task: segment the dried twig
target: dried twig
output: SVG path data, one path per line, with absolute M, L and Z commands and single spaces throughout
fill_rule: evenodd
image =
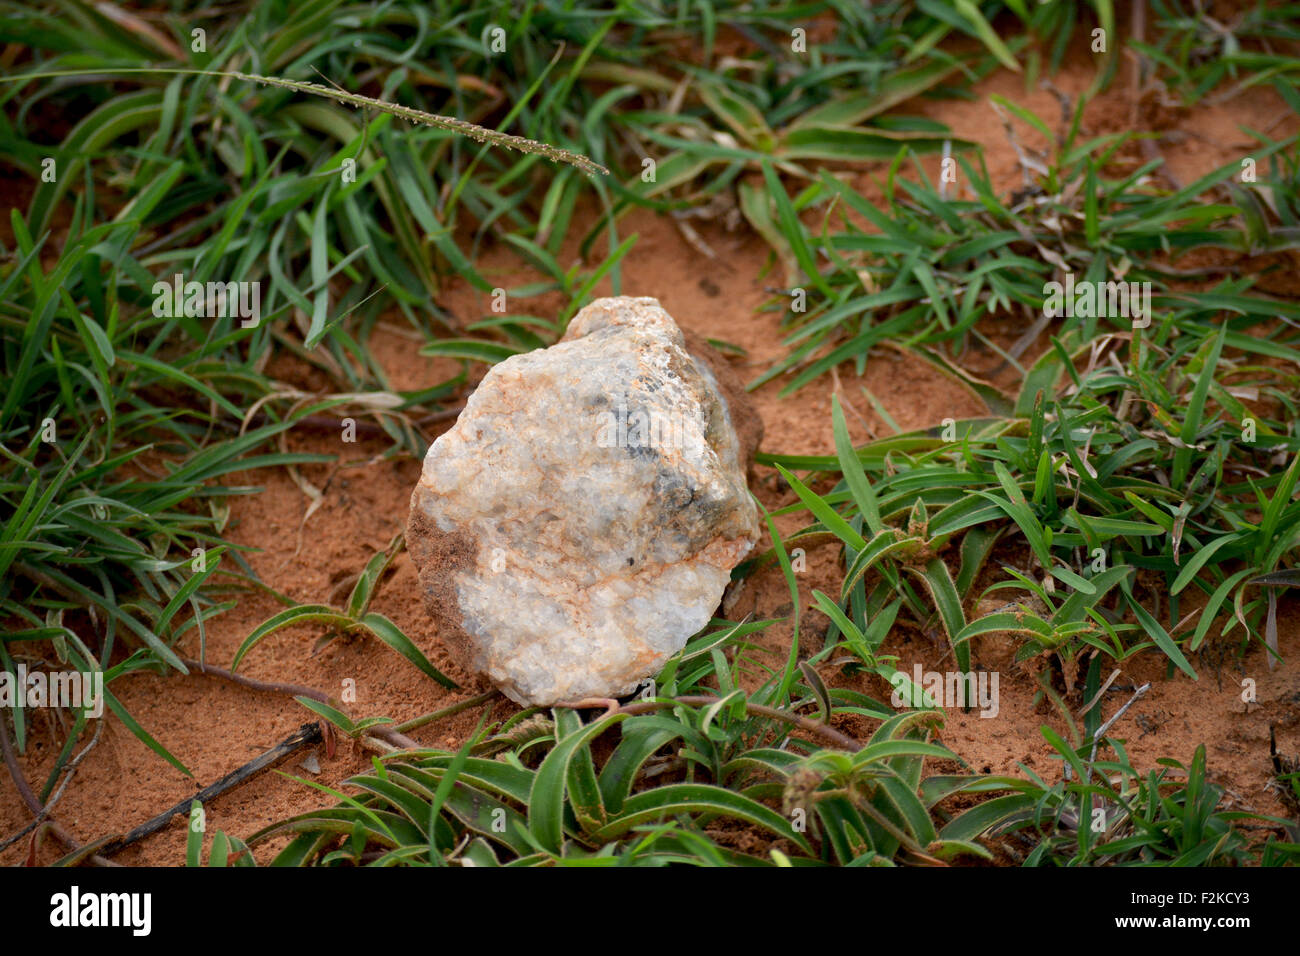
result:
M 1095 759 L 1098 746 L 1111 726 L 1136 702 L 1150 690 L 1152 684 L 1148 682 L 1137 688 L 1128 701 L 1098 729 L 1093 739 L 1089 760 L 1089 771 L 1091 774 L 1091 767 Z
M 1130 46 L 1125 51 L 1132 57 L 1130 127 L 1134 129 L 1138 128 L 1143 79 L 1147 71 L 1147 62 L 1145 57 Z M 1155 142 L 1147 138 L 1141 138 L 1140 147 L 1146 160 L 1160 159 L 1161 163 L 1159 171 L 1174 190 L 1181 190 L 1183 185 L 1177 176 L 1173 174 Z M 1144 42 L 1146 11 L 1145 0 L 1137 0 L 1132 4 L 1131 11 L 1130 32 L 1131 42 L 1140 43 Z
M 330 697 L 321 691 L 307 686 L 284 682 L 264 682 L 238 674 L 211 664 L 205 664 L 196 660 L 182 657 L 181 659 L 185 666 L 207 675 L 221 678 L 251 689 L 294 696 L 301 696 L 334 706 Z M 381 726 L 370 726 L 366 732 L 387 741 L 400 748 L 407 749 L 420 749 L 422 745 L 394 729 Z
M 487 702 L 498 696 L 503 696 L 500 691 L 494 688 L 463 701 L 457 703 L 396 725 L 393 729 L 399 732 L 406 732 Z
M 58 823 L 48 816 L 41 819 L 46 810 L 30 787 L 18 764 L 4 721 L 0 718 L 0 751 L 21 799 L 37 817 L 37 826 L 47 828 L 73 853 L 82 849 L 83 845 Z M 89 858 L 98 865 L 115 865 L 97 852 Z
M 1105 682 L 1092 698 L 1079 710 L 1078 716 L 1082 718 L 1100 701 L 1112 684 L 1122 672 L 1119 668 L 1115 668 Z
M 191 805 L 196 801 L 205 804 L 248 779 L 259 771 L 301 748 L 320 742 L 323 736 L 320 723 L 312 722 L 301 726 L 296 732 L 269 750 L 192 796 L 182 800 L 174 806 L 132 830 L 122 837 L 105 844 L 99 852 L 105 856 L 113 855 L 130 845 L 166 827 L 176 815 L 189 813 Z
M 1002 122 L 1005 134 L 1016 155 L 1021 169 L 1024 186 L 1026 190 L 1032 189 L 1034 184 L 1030 173 L 1033 172 L 1045 177 L 1049 175 L 1049 170 L 1041 160 L 1032 158 L 1027 150 L 1020 144 L 1010 117 L 1005 109 L 994 100 L 990 104 Z
M 70 760 L 64 769 L 65 773 L 63 779 L 42 809 L 31 822 L 9 838 L 0 841 L 0 851 L 4 850 L 41 824 L 45 820 L 62 797 L 75 774 L 77 766 L 98 743 L 102 735 L 105 724 L 104 720 L 97 720 L 95 732 L 90 742 Z

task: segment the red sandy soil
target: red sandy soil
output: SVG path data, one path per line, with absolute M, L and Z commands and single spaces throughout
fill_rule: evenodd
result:
M 109 719 L 99 744 L 82 763 L 53 816 L 82 842 L 131 829 L 273 746 L 313 716 L 287 696 L 247 689 L 213 677 L 135 674 L 113 684 L 126 709 L 195 773 L 187 778 L 147 749 L 117 719 Z M 1139 769 L 1153 769 L 1161 756 L 1189 762 L 1198 744 L 1207 745 L 1210 778 L 1227 788 L 1229 807 L 1284 815 L 1270 782 L 1269 725 L 1275 724 L 1281 751 L 1300 752 L 1300 621 L 1294 601 L 1283 600 L 1279 615 L 1280 648 L 1286 662 L 1271 672 L 1258 645 L 1238 659 L 1231 648 L 1213 647 L 1192 660 L 1202 680 L 1166 676 L 1164 655 L 1149 653 L 1127 661 L 1101 706 L 1109 716 L 1146 680 L 1154 686 L 1112 729 Z M 349 579 L 403 527 L 421 463 L 408 457 L 384 460 L 387 442 L 365 438 L 346 446 L 330 433 L 295 430 L 287 440 L 290 450 L 338 454 L 338 463 L 302 468 L 303 476 L 326 492 L 323 504 L 298 533 L 309 501 L 284 470 L 230 475 L 227 484 L 260 486 L 263 491 L 233 499 L 228 534 L 234 541 L 262 549 L 249 560 L 264 581 L 300 602 L 337 604 L 346 598 Z M 719 223 L 690 221 L 720 258 L 711 262 L 685 240 L 672 220 L 637 210 L 620 221 L 620 233 L 640 236 L 623 265 L 622 294 L 655 296 L 683 327 L 747 350 L 735 364 L 743 379 L 753 380 L 784 354 L 778 314 L 757 311 L 781 279 L 762 242 L 744 227 L 730 233 Z M 861 392 L 865 385 L 905 430 L 984 412 L 977 400 L 922 361 L 903 352 L 879 350 L 859 380 L 849 363 L 784 400 L 777 381 L 752 393 L 766 426 L 765 452 L 832 454 L 830 399 L 838 388 L 855 443 L 891 433 Z M 348 679 L 357 682 L 353 716 L 385 715 L 402 722 L 467 698 L 473 691 L 447 692 L 374 638 L 339 638 L 317 649 L 323 629 L 305 625 L 280 632 L 258 645 L 239 670 L 254 679 L 304 684 L 338 696 Z M 1001 671 L 1001 711 L 995 720 L 950 709 L 939 737 L 977 772 L 1016 774 L 1018 762 L 1053 781 L 1060 773 L 1039 727 L 1068 733 L 1055 707 L 1033 707 L 1039 663 L 1013 664 L 1014 645 L 994 634 L 974 647 L 977 665 Z M 1257 88 L 1222 105 L 1159 113 L 1158 126 L 1169 133 L 1158 145 L 1174 175 L 1186 182 L 1242 154 L 1247 142 L 1238 123 L 1280 137 L 1294 133 L 1298 120 L 1271 90 Z M 209 803 L 207 828 L 245 837 L 277 818 L 335 802 L 331 796 L 284 776 L 290 773 L 336 789 L 349 775 L 369 769 L 370 754 L 343 738 L 332 757 L 318 745 L 319 774 L 302 768 L 305 750 Z M 998 92 L 1046 118 L 1060 115 L 1054 94 L 1026 89 L 1023 78 L 1001 71 L 979 85 L 974 103 L 915 101 L 899 110 L 947 121 L 955 135 L 981 144 L 1000 195 L 1022 186 L 1016 157 L 986 96 Z M 421 605 L 413 566 L 403 552 L 372 604 L 421 644 L 437 666 L 468 687 L 473 682 L 442 654 Z M 424 387 L 456 375 L 459 364 L 418 356 L 419 339 L 398 316 L 379 327 L 370 344 L 397 390 Z M 225 667 L 249 631 L 282 608 L 274 599 L 254 592 L 207 626 L 206 660 Z M 816 649 L 827 620 L 808 609 L 813 589 L 837 594 L 843 568 L 837 547 L 813 549 L 798 580 L 804 609 L 801 647 Z M 768 566 L 744 583 L 728 616 L 782 617 L 790 613 L 790 594 L 778 567 Z M 954 669 L 942 646 L 911 624 L 899 623 L 885 645 L 903 668 Z M 170 827 L 116 855 L 125 865 L 175 865 L 182 862 L 187 828 L 179 816 Z M 22 767 L 30 782 L 43 782 L 63 740 L 47 713 L 37 713 Z M 1128 85 L 1121 81 L 1089 107 L 1084 126 L 1091 135 L 1129 127 Z M 454 750 L 477 727 L 482 705 L 411 733 L 423 745 Z M 488 247 L 482 261 L 485 276 L 507 288 L 534 279 L 507 250 Z M 453 280 L 441 302 L 453 315 L 470 322 L 490 311 L 488 299 L 463 282 Z M 298 388 L 329 390 L 325 376 L 295 358 L 276 356 L 267 373 Z M 7 775 L 0 774 L 0 839 L 31 820 Z M 753 489 L 769 511 L 796 500 L 772 469 L 759 467 Z M 790 648 L 791 624 L 778 622 L 759 638 L 768 666 L 779 666 Z M 1074 98 L 1092 81 L 1092 66 L 1085 60 L 1053 77 L 1058 88 Z M 889 687 L 822 668 L 823 679 L 888 698 Z M 999 343 L 1015 340 L 1024 328 L 1010 320 L 983 326 Z M 63 855 L 57 841 L 47 836 L 35 857 L 46 864 Z M 23 840 L 0 855 L 7 865 L 27 859 L 30 843 Z M 1258 682 L 1258 703 L 1243 704 L 1239 682 L 1246 676 Z M 850 717 L 840 729 L 864 738 L 874 722 Z M 526 308 L 547 316 L 564 305 L 553 295 Z M 806 514 L 778 519 L 783 536 L 807 524 Z M 498 697 L 489 719 L 501 721 L 517 709 Z M 1043 147 L 1034 131 L 1016 123 L 1022 145 Z M 856 186 L 878 200 L 869 179 L 884 167 L 860 175 Z M 180 650 L 197 658 L 199 641 L 191 630 Z M 595 219 L 590 208 L 572 234 L 580 237 Z M 19 645 L 10 650 L 39 657 L 43 648 Z M 938 157 L 924 163 L 937 182 Z M 256 851 L 264 863 L 277 844 Z M 1013 549 L 993 562 L 1019 560 Z M 430 442 L 446 424 L 425 432 Z

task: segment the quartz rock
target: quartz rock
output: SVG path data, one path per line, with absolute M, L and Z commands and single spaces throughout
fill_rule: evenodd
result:
M 615 297 L 597 300 L 577 314 L 560 342 L 549 348 L 507 358 L 488 371 L 452 428 L 432 443 L 412 497 L 407 540 L 438 635 L 459 664 L 486 677 L 519 704 L 543 706 L 579 698 L 625 696 L 656 671 L 710 620 L 735 567 L 758 541 L 760 525 L 745 481 L 762 425 L 727 363 L 700 340 L 684 334 L 654 298 Z

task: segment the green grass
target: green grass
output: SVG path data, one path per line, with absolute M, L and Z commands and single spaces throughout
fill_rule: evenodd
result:
M 1199 103 L 1213 90 L 1227 84 L 1213 99 L 1225 98 L 1257 84 L 1270 84 L 1295 110 L 1294 82 L 1300 72 L 1300 63 L 1277 50 L 1277 45 L 1300 38 L 1300 5 L 1258 1 L 1252 6 L 1245 5 L 1229 22 L 1211 21 L 1184 0 L 1151 0 L 1149 18 L 1157 28 L 1155 40 L 1133 46 L 1159 67 L 1162 81 L 1180 93 L 1187 104 Z
M 861 372 L 886 348 L 917 356 L 970 395 L 980 415 L 854 447 L 837 400 L 834 456 L 762 455 L 792 489 L 807 526 L 753 558 L 736 577 L 776 561 L 791 589 L 794 642 L 776 664 L 753 641 L 773 621 L 715 621 L 656 677 L 656 698 L 588 723 L 568 709 L 484 719 L 459 751 L 388 752 L 331 797 L 338 805 L 209 843 L 208 865 L 251 864 L 268 838 L 294 834 L 276 865 L 430 864 L 517 865 L 927 865 L 959 859 L 1031 865 L 1293 863 L 1295 843 L 1250 837 L 1207 779 L 1203 749 L 1187 767 L 1139 773 L 1092 709 L 1079 731 L 1062 699 L 1099 693 L 1102 670 L 1143 653 L 1190 677 L 1261 642 L 1276 656 L 1275 599 L 1298 579 L 1297 311 L 1243 255 L 1289 256 L 1300 241 L 1300 172 L 1294 140 L 1245 129 L 1258 176 L 1243 181 L 1240 163 L 1171 189 L 1131 134 L 1082 135 L 1082 101 L 1061 129 L 1005 98 L 998 106 L 1052 145 L 1016 196 L 998 195 L 977 149 L 904 106 L 919 97 L 973 101 L 972 84 L 995 70 L 1017 70 L 1031 87 L 1101 26 L 1112 37 L 1088 97 L 1111 85 L 1121 59 L 1110 2 L 621 2 L 610 12 L 558 1 L 366 4 L 322 0 L 109 17 L 78 3 L 0 4 L 0 39 L 13 56 L 0 87 L 0 156 L 24 185 L 0 259 L 3 396 L 0 415 L 0 667 L 12 671 L 18 642 L 79 670 L 103 670 L 113 714 L 162 758 L 186 768 L 111 696 L 113 685 L 141 669 L 183 676 L 211 621 L 253 590 L 270 591 L 287 607 L 247 635 L 232 670 L 273 631 L 308 621 L 389 645 L 435 682 L 451 683 L 371 601 L 401 540 L 369 562 L 344 606 L 300 605 L 262 583 L 225 532 L 235 497 L 260 490 L 214 479 L 334 459 L 276 450 L 297 420 L 326 411 L 373 419 L 391 439 L 387 457 L 421 457 L 426 446 L 411 422 L 448 408 L 468 376 L 398 392 L 367 345 L 381 317 L 406 322 L 429 354 L 487 363 L 553 342 L 605 279 L 617 294 L 638 239 L 620 226 L 629 210 L 716 215 L 731 208 L 765 245 L 787 291 L 767 304 L 785 317 L 787 356 L 751 383 L 780 382 L 789 400 L 843 362 Z M 1047 665 L 1041 695 L 1059 706 L 1069 741 L 1044 728 L 1061 774 L 979 775 L 932 739 L 943 714 L 915 687 L 912 711 L 835 684 L 839 672 L 909 685 L 887 643 L 897 625 L 933 630 L 968 671 L 974 641 L 995 630 Z M 1261 4 L 1219 30 L 1184 4 L 1152 0 L 1141 52 L 1168 93 L 1190 106 L 1264 84 L 1296 110 L 1298 61 L 1276 51 L 1296 34 L 1300 7 Z M 261 283 L 261 322 L 153 315 L 151 286 L 179 271 L 191 279 Z M 1151 282 L 1152 321 L 1044 316 L 1045 284 L 1067 271 L 1084 280 Z M 538 279 L 507 290 L 506 314 L 452 315 L 438 303 L 452 275 L 490 295 L 502 280 L 482 264 L 487 248 L 508 248 Z M 842 554 L 840 585 L 803 608 L 789 551 L 820 543 Z M 264 372 L 272 351 L 294 354 L 330 383 L 322 396 L 288 391 Z M 389 719 L 300 697 L 316 716 L 357 739 Z M 975 199 L 955 199 L 926 178 L 919 160 L 949 150 Z M 871 721 L 860 750 L 805 723 L 851 715 Z M 61 754 L 37 793 L 55 794 L 88 721 L 73 713 Z M 988 334 L 990 318 L 1044 331 L 1006 348 Z M 848 184 L 870 162 L 884 198 L 878 207 Z M 10 722 L 19 751 L 29 747 L 29 716 L 17 708 Z M 556 292 L 564 305 L 544 315 L 530 300 Z M 830 619 L 824 636 L 803 626 L 810 609 Z M 185 862 L 201 863 L 205 840 L 193 831 Z M 746 853 L 738 832 L 757 835 L 767 850 Z M 814 17 L 829 8 L 835 29 L 818 33 Z M 584 232 L 575 227 L 583 209 L 601 213 Z

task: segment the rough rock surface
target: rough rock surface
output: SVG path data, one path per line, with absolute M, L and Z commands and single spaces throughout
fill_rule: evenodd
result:
M 528 705 L 629 694 L 710 620 L 731 573 L 759 537 L 758 514 L 746 486 L 746 473 L 761 435 L 761 423 L 725 361 L 698 339 L 686 337 L 654 298 L 599 299 L 577 314 L 561 341 L 549 348 L 509 358 L 488 371 L 454 426 L 431 445 L 412 499 L 407 540 L 439 636 L 464 667 L 486 676 L 516 702 Z

